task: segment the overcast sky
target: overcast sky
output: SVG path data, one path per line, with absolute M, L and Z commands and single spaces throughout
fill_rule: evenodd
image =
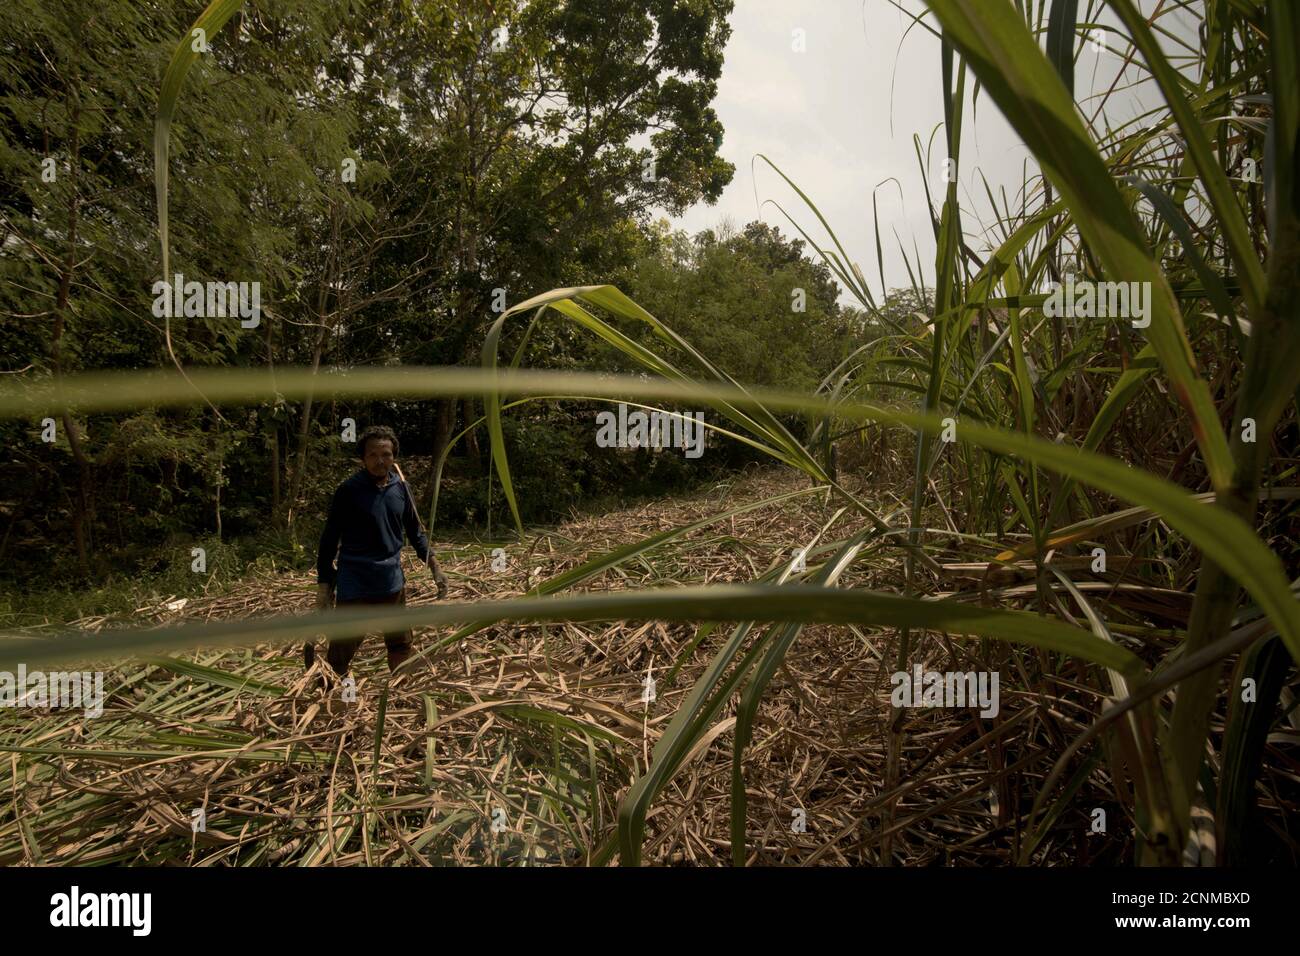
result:
M 757 218 L 798 236 L 771 200 L 777 201 L 820 243 L 826 240 L 813 215 L 779 176 L 755 156 L 766 154 L 817 204 L 879 299 L 880 283 L 872 218 L 872 189 L 891 177 L 898 180 L 877 190 L 886 285 L 903 288 L 909 284 L 895 230 L 914 261 L 913 242 L 919 250 L 927 284 L 933 283 L 934 244 L 913 137 L 931 148 L 930 193 L 941 198 L 942 131 L 943 107 L 939 41 L 921 26 L 907 31 L 912 20 L 887 0 L 736 0 L 715 107 L 725 130 L 721 154 L 737 166 L 734 178 L 715 206 L 698 204 L 671 224 L 692 233 L 715 226 L 727 216 L 739 227 Z M 973 209 L 986 222 L 989 207 L 980 177 L 981 172 L 996 192 L 1003 185 L 1017 206 L 1026 161 L 1032 176 L 1038 170 L 987 94 L 981 94 L 972 124 L 968 102 L 958 182 L 963 210 Z M 1108 87 L 1121 60 L 1113 53 L 1095 53 L 1085 42 L 1076 67 L 1076 95 Z M 804 30 L 806 52 L 794 51 L 794 30 Z M 1115 105 L 1129 115 L 1112 119 L 1126 119 L 1134 113 L 1132 97 Z M 920 0 L 902 0 L 910 10 L 923 10 Z M 984 244 L 968 234 L 971 247 L 982 253 Z

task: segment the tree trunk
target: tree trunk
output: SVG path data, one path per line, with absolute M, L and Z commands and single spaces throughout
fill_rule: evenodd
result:
M 478 435 L 478 428 L 466 433 L 465 439 L 466 455 L 476 477 L 482 474 L 482 455 Z M 467 398 L 461 402 L 461 411 L 463 426 L 467 428 L 479 417 L 477 403 L 472 399 Z
M 290 511 L 294 508 L 301 492 L 306 464 L 313 399 L 309 393 L 304 400 L 298 429 L 296 461 L 291 480 L 287 504 Z M 322 323 L 313 351 L 312 372 L 313 377 L 317 374 L 324 347 L 327 331 Z
M 71 285 L 76 267 L 76 243 L 79 205 L 78 198 L 77 171 L 79 164 L 79 103 L 74 86 L 72 93 L 73 104 L 69 167 L 72 188 L 70 193 L 68 211 L 69 219 L 67 251 L 61 273 L 55 308 L 55 325 L 53 333 L 53 372 L 56 383 L 62 376 L 62 340 L 65 330 Z M 92 526 L 91 501 L 93 490 L 92 475 L 93 461 L 85 451 L 77 423 L 69 413 L 61 415 L 61 423 L 66 433 L 77 471 L 77 498 L 72 515 L 74 535 L 77 547 L 79 568 L 83 576 L 89 576 Z
M 313 379 L 317 374 L 328 334 L 332 330 L 325 322 L 327 299 L 326 291 L 330 286 L 336 274 L 335 261 L 339 246 L 337 210 L 331 205 L 332 239 L 330 255 L 319 287 L 316 313 L 319 324 L 316 341 L 313 349 L 312 372 Z M 292 513 L 303 487 L 313 400 L 310 394 L 304 399 L 298 434 L 297 459 L 291 481 L 289 497 L 287 503 L 288 512 Z
M 271 470 L 272 505 L 271 514 L 273 524 L 279 528 L 282 518 L 281 483 L 281 469 L 278 426 L 273 422 L 270 431 Z
M 281 470 L 279 424 L 274 418 L 268 416 L 269 449 L 271 454 L 270 473 L 272 496 L 270 522 L 273 527 L 281 528 L 284 514 L 281 492 Z M 274 367 L 275 369 L 273 330 L 273 321 L 269 316 L 266 323 L 265 337 L 267 356 L 267 368 L 274 382 Z
M 436 400 L 436 412 L 432 452 L 430 477 L 424 498 L 426 502 L 431 502 L 434 494 L 434 483 L 438 461 L 448 446 L 455 418 L 456 400 L 448 398 Z

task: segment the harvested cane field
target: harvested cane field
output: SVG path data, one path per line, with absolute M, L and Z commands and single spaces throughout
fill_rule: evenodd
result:
M 868 0 L 860 5 L 568 0 L 340 5 L 287 1 L 13 0 L 0 11 L 0 339 L 0 866 L 459 867 L 1289 867 L 1300 859 L 1300 5 L 1279 0 Z M 700 230 L 691 211 L 716 205 L 729 212 Z
M 304 674 L 300 648 L 257 647 L 112 670 L 100 719 L 34 714 L 4 730 L 16 753 L 2 779 L 22 818 L 6 820 L 4 863 L 254 865 L 590 865 L 617 814 L 617 798 L 646 766 L 673 718 L 728 640 L 728 631 L 648 620 L 605 625 L 492 625 L 450 642 L 445 628 L 418 631 L 426 663 L 389 686 L 379 642 L 360 654 L 355 704 L 342 703 L 323 658 Z M 1034 653 L 1019 655 L 990 641 L 970 647 L 936 634 L 917 645 L 914 658 L 940 670 L 1016 671 L 1029 678 L 1024 689 L 1002 694 L 997 719 L 936 708 L 891 727 L 891 662 L 882 654 L 897 632 L 853 626 L 809 626 L 768 686 L 744 760 L 750 830 L 746 862 L 779 865 L 874 865 L 888 853 L 904 865 L 1013 863 L 1023 850 L 1035 863 L 1118 863 L 1133 851 L 1128 839 L 1087 839 L 1088 819 L 1057 818 L 1027 851 L 1009 811 L 1040 786 L 1065 741 L 1082 733 L 1096 698 L 1074 670 L 1053 674 Z M 766 471 L 694 495 L 564 524 L 508 558 L 547 577 L 562 575 L 626 542 L 698 524 L 703 526 L 584 582 L 588 591 L 749 581 L 788 560 L 786 542 L 862 531 L 863 519 L 848 513 L 826 522 L 824 494 L 807 495 L 807 483 Z M 645 863 L 726 865 L 735 708 L 724 704 L 647 816 Z M 146 608 L 125 619 L 76 621 L 81 628 L 237 619 L 293 610 L 311 613 L 312 578 L 270 573 L 248 579 L 221 597 L 190 599 L 181 609 Z M 467 546 L 448 554 L 457 601 L 518 597 L 526 582 L 490 573 L 491 553 Z M 903 580 L 900 562 L 878 553 L 856 564 L 842 585 L 887 590 Z M 1263 781 L 1275 826 L 1295 810 L 1295 783 L 1279 772 Z M 1141 611 L 1178 614 L 1179 591 L 1137 588 L 1119 600 Z M 1099 772 L 1075 794 L 1076 805 L 1119 811 L 1110 774 Z M 986 591 L 990 599 L 1014 605 L 1032 599 L 1033 589 L 1009 580 Z M 886 786 L 890 737 L 902 741 L 892 786 Z M 434 588 L 422 581 L 409 604 L 430 605 Z M 40 756 L 40 768 L 18 772 L 18 754 Z M 205 812 L 205 832 L 192 832 L 193 808 Z M 654 701 L 645 692 L 645 674 L 655 675 Z M 956 560 L 952 580 L 972 577 Z M 790 829 L 802 808 L 807 830 Z

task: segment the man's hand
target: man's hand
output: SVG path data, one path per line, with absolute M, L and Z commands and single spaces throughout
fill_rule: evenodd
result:
M 333 587 L 330 584 L 318 584 L 315 605 L 316 609 L 328 609 L 332 604 Z
M 440 600 L 446 598 L 448 591 L 448 582 L 446 576 L 440 569 L 437 563 L 436 558 L 431 550 L 428 556 L 427 563 L 433 575 L 437 588 L 437 598 Z

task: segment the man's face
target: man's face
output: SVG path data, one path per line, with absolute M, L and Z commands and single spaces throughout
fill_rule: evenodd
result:
M 364 457 L 364 466 L 371 477 L 378 481 L 384 480 L 388 475 L 395 460 L 392 441 L 387 439 L 371 439 L 366 442 Z

